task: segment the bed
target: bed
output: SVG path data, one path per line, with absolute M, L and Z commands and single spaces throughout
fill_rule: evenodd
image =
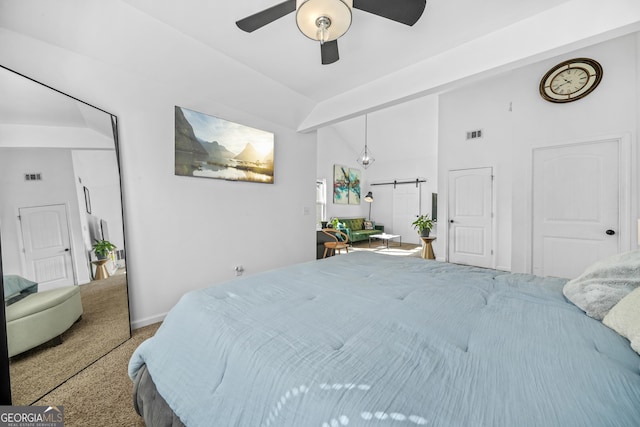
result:
M 629 339 L 590 316 L 564 296 L 566 280 L 517 274 L 408 257 L 397 257 L 366 252 L 356 252 L 253 275 L 185 294 L 169 313 L 155 335 L 137 348 L 129 363 L 129 374 L 134 382 L 134 405 L 149 426 L 290 426 L 303 427 L 378 426 L 400 427 L 421 426 L 640 426 L 640 356 L 631 348 Z

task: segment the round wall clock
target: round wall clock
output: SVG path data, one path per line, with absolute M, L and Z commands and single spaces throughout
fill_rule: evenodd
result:
M 555 66 L 547 72 L 540 82 L 539 90 L 541 95 L 545 100 L 556 103 L 563 103 L 575 101 L 584 97 L 593 91 L 601 81 L 603 72 L 602 67 L 598 62 L 592 59 L 584 58 L 576 58 L 561 63 Z

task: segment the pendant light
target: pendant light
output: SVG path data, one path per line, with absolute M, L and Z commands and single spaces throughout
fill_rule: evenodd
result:
M 365 115 L 365 142 L 364 149 L 356 161 L 366 169 L 375 161 L 370 150 L 368 150 L 367 139 L 368 117 L 369 116 Z

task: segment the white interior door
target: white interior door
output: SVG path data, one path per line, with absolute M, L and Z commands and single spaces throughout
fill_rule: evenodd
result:
M 620 204 L 620 149 L 618 140 L 595 142 L 534 150 L 533 159 L 533 274 L 566 278 L 573 278 L 581 274 L 588 265 L 609 255 L 619 252 Z
M 19 211 L 25 259 L 28 279 L 39 282 L 39 290 L 46 290 L 74 284 L 69 229 L 66 208 L 63 204 L 37 207 L 20 208 Z
M 449 184 L 448 207 L 449 216 L 448 243 L 449 262 L 491 268 L 493 264 L 492 241 L 492 202 L 493 195 L 492 184 L 493 168 L 476 168 L 478 169 L 453 170 L 449 172 Z
M 391 231 L 384 230 L 388 233 L 398 234 L 402 236 L 402 242 L 415 244 L 419 244 L 420 242 L 417 232 L 411 224 L 420 214 L 420 183 L 416 184 L 411 184 L 397 185 L 393 192 L 393 222 Z

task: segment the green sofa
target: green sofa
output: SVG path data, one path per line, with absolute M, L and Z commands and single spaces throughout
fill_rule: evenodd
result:
M 364 221 L 365 223 L 366 219 L 361 217 L 362 218 L 338 218 L 339 222 L 343 224 L 350 241 L 355 242 L 366 240 L 368 240 L 370 235 L 384 233 L 384 225 L 377 225 L 372 221 L 374 228 L 370 230 L 365 230 Z

